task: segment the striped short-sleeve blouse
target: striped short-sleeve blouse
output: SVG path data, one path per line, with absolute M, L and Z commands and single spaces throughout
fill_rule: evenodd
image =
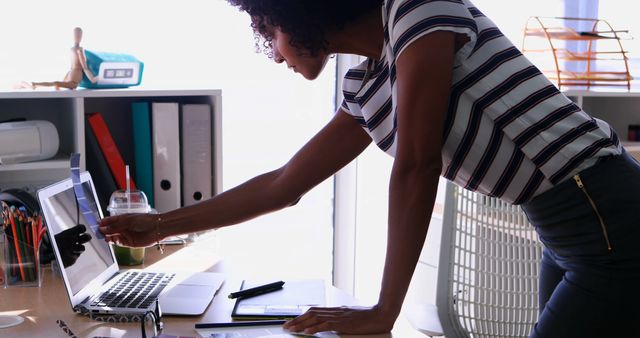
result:
M 615 133 L 607 123 L 589 116 L 565 96 L 501 33 L 499 29 L 468 0 L 386 0 L 382 7 L 384 34 L 384 49 L 379 60 L 369 59 L 348 71 L 343 82 L 343 110 L 354 117 L 383 151 L 394 157 L 397 137 L 396 114 L 396 79 L 395 62 L 404 49 L 419 37 L 437 30 L 451 31 L 467 35 L 469 40 L 455 55 L 449 104 L 444 127 L 442 157 L 443 168 L 442 176 L 468 189 L 518 204 L 527 201 L 596 162 L 599 157 L 621 153 L 622 149 Z

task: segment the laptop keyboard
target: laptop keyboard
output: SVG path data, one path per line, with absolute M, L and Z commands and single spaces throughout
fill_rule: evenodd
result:
M 112 286 L 106 291 L 100 294 L 91 304 L 92 306 L 116 308 L 144 309 L 150 306 L 156 299 L 160 293 L 169 283 L 176 274 L 154 273 L 135 271 L 129 271 L 123 276 Z

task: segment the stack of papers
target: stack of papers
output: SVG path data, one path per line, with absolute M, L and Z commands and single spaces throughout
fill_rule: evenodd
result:
M 325 305 L 325 286 L 323 280 L 288 280 L 284 285 L 282 289 L 277 291 L 245 299 L 239 299 L 237 300 L 232 313 L 232 318 L 244 320 L 251 319 L 273 319 L 292 318 L 302 314 L 307 311 L 310 307 Z M 254 284 L 246 282 L 242 285 L 242 289 L 247 289 L 261 284 Z
M 212 338 L 299 338 L 306 337 L 329 338 L 340 338 L 337 334 L 329 332 L 324 332 L 313 335 L 309 335 L 296 333 L 292 333 L 281 328 L 281 327 L 273 327 L 255 328 L 257 327 L 249 328 L 236 328 L 214 329 L 197 329 L 196 332 L 203 337 Z

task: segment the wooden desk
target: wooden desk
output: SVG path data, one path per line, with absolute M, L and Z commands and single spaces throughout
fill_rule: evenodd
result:
M 19 315 L 26 319 L 23 323 L 12 328 L 0 329 L 0 337 L 12 338 L 16 337 L 66 337 L 56 323 L 57 318 L 63 320 L 78 337 L 140 337 L 140 324 L 128 323 L 105 323 L 91 320 L 87 317 L 74 313 L 71 308 L 61 277 L 55 275 L 50 266 L 43 270 L 42 287 L 16 287 L 0 289 L 0 315 Z M 161 256 L 154 248 L 147 249 L 145 264 L 136 268 L 158 271 L 174 271 L 179 270 L 222 272 L 228 275 L 222 287 L 204 314 L 200 316 L 163 316 L 164 328 L 163 333 L 175 335 L 197 336 L 193 325 L 197 322 L 228 322 L 234 302 L 225 296 L 239 289 L 241 278 L 233 275 L 232 268 L 211 253 L 206 241 L 200 241 L 191 246 L 175 245 L 165 247 L 165 254 Z M 426 337 L 411 328 L 406 319 L 400 317 L 392 334 L 372 335 L 367 337 L 384 338 L 399 337 L 403 338 Z M 334 287 L 327 287 L 327 304 L 332 305 L 354 304 L 355 300 L 345 293 Z

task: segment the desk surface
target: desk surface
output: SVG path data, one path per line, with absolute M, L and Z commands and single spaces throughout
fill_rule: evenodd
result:
M 0 289 L 0 315 L 21 315 L 25 320 L 23 324 L 10 328 L 0 329 L 0 337 L 65 337 L 63 333 L 56 324 L 56 319 L 64 320 L 78 337 L 92 337 L 97 336 L 118 338 L 123 337 L 140 337 L 139 324 L 121 323 L 105 323 L 91 320 L 72 311 L 62 280 L 48 266 L 43 271 L 42 287 L 16 287 Z M 175 335 L 198 336 L 193 327 L 195 322 L 223 322 L 230 321 L 230 316 L 234 301 L 225 297 L 228 293 L 238 290 L 241 282 L 241 276 L 234 276 L 230 268 L 222 261 L 211 254 L 203 240 L 191 246 L 174 245 L 165 247 L 165 254 L 161 256 L 155 249 L 147 249 L 145 264 L 136 268 L 158 271 L 184 270 L 220 272 L 228 275 L 225 282 L 204 314 L 200 316 L 165 316 L 163 320 L 165 327 L 163 333 Z M 401 316 L 391 334 L 371 335 L 366 337 L 386 338 L 395 337 L 409 338 L 425 336 L 412 329 L 406 320 Z M 352 304 L 356 301 L 345 293 L 334 287 L 327 287 L 327 305 L 336 305 Z M 187 266 L 184 262 L 191 262 Z

